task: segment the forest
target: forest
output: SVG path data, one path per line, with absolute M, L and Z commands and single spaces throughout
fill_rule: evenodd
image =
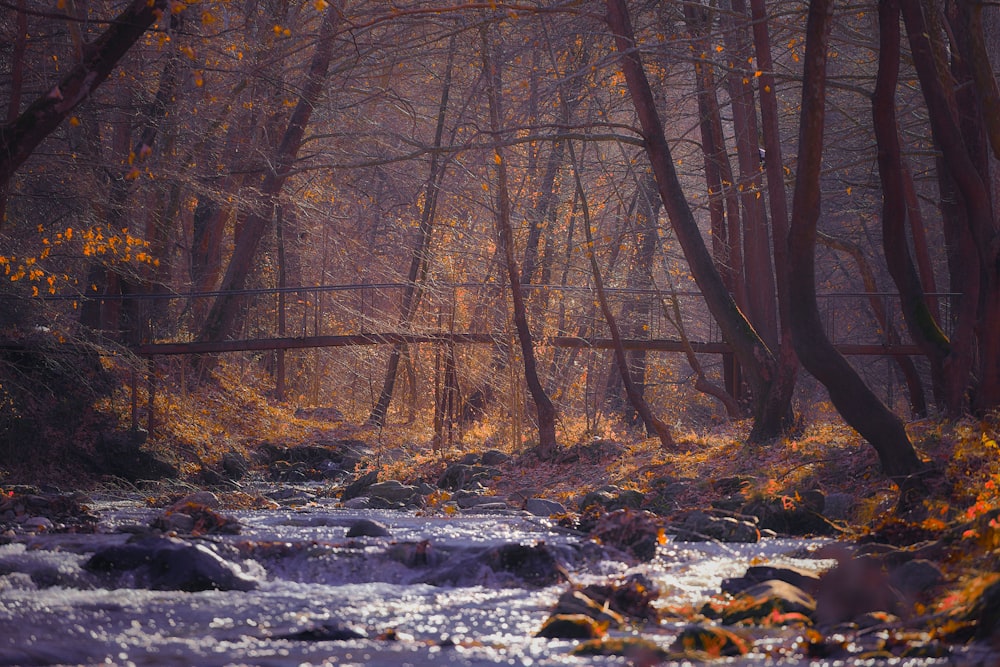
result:
M 654 497 L 661 472 L 703 481 L 681 495 L 704 503 L 734 494 L 795 505 L 810 488 L 853 496 L 852 530 L 927 536 L 960 524 L 975 532 L 977 567 L 990 571 L 1000 539 L 1000 210 L 1000 6 L 982 0 L 529 0 L 524 2 L 439 0 L 0 0 L 0 489 L 27 484 L 86 487 L 170 479 L 211 486 L 228 461 L 257 462 L 263 449 L 350 440 L 367 452 L 356 471 L 409 482 L 438 475 L 465 453 L 498 450 L 523 462 L 503 480 L 564 501 L 622 469 L 619 485 Z M 613 460 L 589 457 L 598 443 L 615 443 Z

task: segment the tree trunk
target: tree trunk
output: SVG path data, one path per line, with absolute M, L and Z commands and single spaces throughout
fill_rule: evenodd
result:
M 510 205 L 507 181 L 507 171 L 502 148 L 500 98 L 502 82 L 499 65 L 493 61 L 486 25 L 481 30 L 483 67 L 487 85 L 487 95 L 489 107 L 490 129 L 493 139 L 497 178 L 496 183 L 494 220 L 496 228 L 498 247 L 503 256 L 513 305 L 513 316 L 524 365 L 526 383 L 536 409 L 539 438 L 538 452 L 541 459 L 550 460 L 554 457 L 557 447 L 555 426 L 556 412 L 538 377 L 532 338 L 528 324 L 517 262 L 515 258 L 513 233 L 510 218 Z
M 755 78 L 745 65 L 752 57 L 750 48 L 745 4 L 743 0 L 730 0 L 731 12 L 723 15 L 733 17 L 724 21 L 724 36 L 730 59 L 727 80 L 731 103 L 739 176 L 737 188 L 741 205 L 743 228 L 744 281 L 747 287 L 750 320 L 761 337 L 772 350 L 777 348 L 778 338 L 774 272 L 772 268 L 767 216 L 765 211 L 761 177 L 759 135 L 753 86 Z
M 734 302 L 713 261 L 682 190 L 655 106 L 652 93 L 637 51 L 628 12 L 623 0 L 606 0 L 608 20 L 614 35 L 628 87 L 643 131 L 646 152 L 652 165 L 661 199 L 696 282 L 723 334 L 747 373 L 755 404 L 755 416 L 759 415 L 770 384 L 774 377 L 775 361 L 771 352 Z
M 873 123 L 878 150 L 877 154 L 883 199 L 882 212 L 883 250 L 890 274 L 900 294 L 903 315 L 911 336 L 930 361 L 935 386 L 941 386 L 946 360 L 951 355 L 951 343 L 939 326 L 928 305 L 921 280 L 910 253 L 907 232 L 907 218 L 912 209 L 907 202 L 904 164 L 902 160 L 895 104 L 900 52 L 899 6 L 897 0 L 882 0 L 879 4 L 879 68 L 872 100 Z M 949 406 L 949 412 L 959 406 Z
M 272 164 L 262 183 L 259 204 L 247 213 L 240 226 L 242 231 L 239 235 L 220 287 L 221 294 L 215 299 L 197 340 L 220 340 L 230 334 L 241 302 L 232 292 L 243 289 L 257 249 L 264 234 L 270 227 L 278 197 L 297 155 L 312 113 L 322 93 L 333 51 L 336 28 L 341 17 L 340 2 L 331 2 L 323 18 L 318 43 L 309 67 L 299 100 L 291 116 Z
M 749 440 L 758 442 L 773 438 L 790 426 L 794 419 L 791 406 L 799 364 L 792 341 L 788 275 L 788 209 L 785 188 L 783 156 L 773 63 L 771 57 L 771 44 L 764 0 L 750 0 L 755 52 L 760 75 L 758 79 L 762 132 L 764 140 L 764 165 L 767 182 L 767 194 L 771 215 L 771 229 L 779 321 L 779 347 L 775 377 L 769 389 L 761 417 L 755 421 Z
M 991 194 L 982 174 L 982 145 L 977 142 L 970 144 L 969 139 L 979 134 L 968 130 L 964 133 L 955 113 L 979 114 L 975 96 L 963 97 L 963 103 L 955 105 L 952 101 L 953 97 L 945 87 L 936 62 L 934 44 L 939 38 L 937 31 L 931 31 L 919 2 L 903 2 L 900 6 L 915 66 L 928 112 L 932 133 L 944 166 L 960 194 L 961 213 L 975 246 L 981 271 L 977 321 L 975 325 L 979 352 L 978 381 L 973 396 L 972 407 L 978 413 L 983 413 L 1000 405 L 1000 260 L 1000 234 L 997 229 Z M 960 33 L 955 36 L 960 49 L 966 45 L 969 35 Z M 978 119 L 972 117 L 967 121 L 978 125 Z M 972 256 L 958 261 L 973 261 Z
M 811 0 L 808 16 L 797 168 L 789 240 L 789 270 L 793 341 L 801 362 L 827 389 L 834 405 L 849 425 L 856 429 L 876 450 L 884 473 L 891 478 L 901 478 L 918 472 L 921 466 L 900 419 L 883 405 L 826 337 L 816 300 L 815 285 L 815 247 L 820 209 L 820 174 L 825 116 L 826 65 L 833 0 Z
M 740 204 L 726 147 L 713 67 L 709 58 L 711 51 L 710 29 L 711 17 L 709 8 L 695 3 L 684 3 L 684 10 L 686 23 L 697 57 L 693 59 L 700 120 L 699 124 L 704 158 L 712 236 L 712 252 L 717 268 L 737 305 L 746 311 L 748 300 L 745 281 L 741 238 Z M 722 354 L 725 386 L 730 395 L 739 403 L 743 397 L 741 372 L 732 352 Z

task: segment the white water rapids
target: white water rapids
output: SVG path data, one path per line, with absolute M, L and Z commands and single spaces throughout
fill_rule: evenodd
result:
M 412 666 L 449 665 L 627 665 L 622 657 L 575 657 L 570 652 L 577 642 L 534 637 L 567 583 L 535 589 L 471 564 L 460 556 L 480 547 L 544 542 L 563 558 L 574 583 L 588 583 L 641 572 L 661 588 L 660 604 L 697 604 L 718 591 L 722 578 L 742 575 L 749 564 L 763 561 L 820 570 L 831 564 L 807 557 L 816 541 L 769 539 L 756 544 L 666 543 L 652 562 L 637 565 L 557 529 L 547 520 L 514 513 L 452 516 L 418 516 L 411 512 L 349 511 L 321 504 L 299 509 L 228 512 L 242 523 L 241 535 L 210 537 L 219 544 L 272 544 L 256 559 L 233 559 L 245 576 L 257 581 L 254 590 L 188 592 L 144 589 L 126 577 L 109 590 L 107 580 L 81 567 L 96 551 L 128 540 L 128 526 L 147 526 L 155 513 L 136 504 L 110 503 L 94 506 L 101 518 L 97 534 L 56 534 L 19 538 L 0 546 L 0 665 L 259 665 L 288 666 L 308 664 Z M 795 656 L 796 629 L 779 636 L 773 631 L 757 640 L 774 644 L 770 659 L 756 652 L 729 665 L 824 665 Z M 435 555 L 425 567 L 412 567 L 385 555 L 395 545 L 410 545 L 426 540 Z M 329 624 L 357 629 L 364 637 L 337 641 L 296 639 L 295 634 Z M 346 539 L 347 526 L 361 517 L 387 524 L 391 537 Z M 641 628 L 641 635 L 668 648 L 682 625 L 668 623 Z M 894 662 L 906 666 L 960 664 L 953 655 L 948 661 L 922 659 Z

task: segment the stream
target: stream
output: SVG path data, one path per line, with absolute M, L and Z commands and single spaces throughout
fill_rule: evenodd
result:
M 497 564 L 496 554 L 513 545 L 543 545 L 575 585 L 643 575 L 662 591 L 656 605 L 697 605 L 718 591 L 723 578 L 741 576 L 750 563 L 786 564 L 819 572 L 832 564 L 809 556 L 823 541 L 770 538 L 754 544 L 682 543 L 670 539 L 644 564 L 562 529 L 548 520 L 517 512 L 424 515 L 401 511 L 345 510 L 320 501 L 301 508 L 224 512 L 240 522 L 239 534 L 175 540 L 178 548 L 200 544 L 198 554 L 224 569 L 230 590 L 173 590 L 146 568 L 131 568 L 122 548 L 160 513 L 136 501 L 96 501 L 91 507 L 100 518 L 95 533 L 43 533 L 6 538 L 0 545 L 0 665 L 303 665 L 631 665 L 622 657 L 580 657 L 571 654 L 578 641 L 535 637 L 567 584 Z M 743 658 L 727 659 L 729 665 L 835 665 L 876 663 L 806 660 L 799 649 L 801 629 L 791 627 L 754 635 L 755 650 Z M 667 649 L 685 624 L 666 621 L 632 630 L 611 630 L 612 636 L 642 635 Z M 890 664 L 907 666 L 984 664 L 953 654 L 949 659 L 898 659 Z M 348 537 L 348 529 L 359 524 L 384 526 L 389 535 Z

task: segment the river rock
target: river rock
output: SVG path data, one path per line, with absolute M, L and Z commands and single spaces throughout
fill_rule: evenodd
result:
M 84 564 L 84 568 L 93 572 L 116 573 L 131 571 L 149 588 L 155 590 L 178 590 L 191 592 L 209 590 L 233 590 L 248 591 L 257 588 L 258 581 L 244 573 L 239 566 L 225 560 L 206 546 L 174 538 L 146 537 L 135 541 L 102 549 L 96 553 Z
M 420 494 L 419 490 L 416 486 L 406 485 L 397 480 L 388 480 L 373 484 L 366 489 L 366 495 L 372 498 L 378 498 L 393 504 L 413 505 Z
M 622 656 L 628 660 L 627 664 L 640 666 L 665 664 L 670 656 L 665 650 L 652 640 L 640 637 L 629 636 L 631 637 L 610 637 L 593 639 L 580 643 L 571 653 L 577 656 Z
M 487 550 L 482 559 L 494 572 L 510 573 L 528 584 L 540 587 L 559 583 L 567 579 L 566 573 L 549 547 L 544 544 L 529 545 L 515 544 L 506 544 Z
M 496 466 L 507 462 L 511 460 L 511 455 L 496 449 L 490 449 L 483 452 L 479 462 L 485 467 Z
M 786 582 L 778 580 L 770 580 L 755 585 L 738 594 L 734 600 L 721 611 L 720 620 L 724 625 L 733 625 L 739 623 L 750 623 L 756 625 L 783 625 L 789 623 L 801 623 L 810 624 L 816 610 L 816 600 L 801 589 Z
M 624 551 L 643 561 L 648 561 L 655 557 L 657 546 L 662 540 L 662 525 L 654 515 L 648 512 L 623 509 L 601 515 L 590 532 L 590 537 L 596 539 L 602 544 Z
M 34 532 L 51 532 L 55 527 L 52 521 L 45 517 L 31 517 L 23 522 L 22 527 L 26 530 Z
M 742 577 L 724 579 L 721 588 L 722 592 L 734 595 L 742 592 L 755 585 L 770 580 L 778 580 L 786 582 L 814 596 L 819 589 L 820 575 L 812 571 L 790 566 L 759 565 L 749 567 Z
M 94 469 L 103 474 L 113 475 L 134 482 L 179 477 L 179 470 L 172 464 L 156 455 L 141 448 L 146 440 L 147 433 L 139 428 L 135 430 L 107 432 L 101 435 L 93 463 Z
M 200 506 L 211 509 L 216 509 L 220 507 L 221 502 L 218 496 L 214 493 L 210 491 L 199 491 L 187 495 L 164 509 L 168 512 L 182 511 L 186 507 L 193 505 Z
M 578 506 L 581 512 L 592 506 L 597 506 L 609 512 L 627 508 L 632 509 L 638 509 L 643 505 L 644 497 L 642 493 L 632 490 L 624 490 L 615 485 L 606 485 L 583 496 L 578 502 Z
M 932 597 L 935 591 L 946 580 L 939 566 L 933 562 L 925 559 L 916 559 L 903 563 L 889 571 L 889 584 L 905 598 L 911 601 L 927 601 Z
M 232 481 L 238 481 L 245 477 L 250 471 L 250 463 L 243 455 L 235 451 L 229 451 L 224 454 L 221 461 L 222 470 L 228 479 Z
M 655 621 L 659 616 L 657 609 L 651 605 L 659 597 L 660 592 L 654 583 L 642 574 L 633 574 L 623 581 L 604 584 L 590 584 L 582 589 L 582 593 L 600 605 L 627 617 L 643 621 Z
M 524 505 L 524 509 L 531 514 L 535 516 L 548 517 L 554 515 L 566 514 L 566 508 L 561 503 L 547 499 L 535 497 L 527 499 Z
M 437 484 L 439 488 L 449 491 L 470 490 L 482 488 L 484 483 L 500 475 L 500 471 L 495 468 L 468 464 L 459 462 L 449 465 L 439 478 Z
M 363 536 L 372 537 L 387 537 L 391 536 L 388 526 L 380 522 L 363 518 L 354 521 L 346 533 L 346 537 L 350 538 Z
M 560 615 L 585 615 L 599 622 L 610 626 L 619 627 L 625 624 L 625 618 L 617 612 L 587 596 L 582 590 L 571 590 L 563 593 L 558 600 L 552 613 L 553 616 Z
M 92 532 L 100 519 L 81 503 L 88 500 L 85 496 L 57 492 L 46 492 L 34 487 L 5 487 L 6 493 L 0 494 L 0 533 L 5 529 L 38 531 L 38 529 L 61 532 L 68 528 L 76 532 Z
M 817 604 L 816 619 L 820 625 L 828 626 L 851 621 L 869 612 L 885 612 L 895 614 L 900 610 L 900 598 L 898 593 L 891 585 L 885 569 L 875 557 L 854 557 L 843 553 L 837 554 L 838 565 L 822 575 L 816 597 Z
M 360 630 L 338 622 L 333 622 L 320 625 L 292 633 L 272 636 L 276 639 L 282 639 L 296 641 L 345 641 L 353 639 L 362 639 L 367 638 L 367 634 Z
M 373 470 L 359 477 L 346 486 L 341 495 L 341 501 L 345 502 L 354 498 L 365 495 L 369 487 L 377 482 L 378 478 L 378 471 Z
M 1000 581 L 996 581 L 984 589 L 974 603 L 966 619 L 975 623 L 975 638 L 981 640 L 995 640 L 1000 634 Z
M 536 635 L 536 637 L 566 639 L 594 639 L 603 636 L 606 630 L 607 624 L 599 622 L 589 616 L 582 614 L 556 614 L 548 618 Z
M 686 513 L 673 527 L 676 541 L 687 541 L 692 542 L 714 540 L 727 543 L 754 543 L 760 540 L 761 534 L 757 525 L 751 521 L 729 516 L 715 516 L 699 510 Z
M 371 455 L 371 449 L 364 443 L 358 440 L 346 439 L 342 440 L 321 441 L 289 447 L 266 442 L 261 444 L 257 450 L 257 456 L 261 463 L 269 467 L 273 475 L 289 475 L 293 471 L 310 479 L 328 479 L 333 471 L 353 472 L 361 459 Z
M 186 502 L 180 501 L 169 508 L 162 514 L 153 520 L 151 528 L 164 532 L 172 532 L 191 534 L 239 534 L 241 527 L 238 520 L 218 513 L 206 506 L 195 502 Z

